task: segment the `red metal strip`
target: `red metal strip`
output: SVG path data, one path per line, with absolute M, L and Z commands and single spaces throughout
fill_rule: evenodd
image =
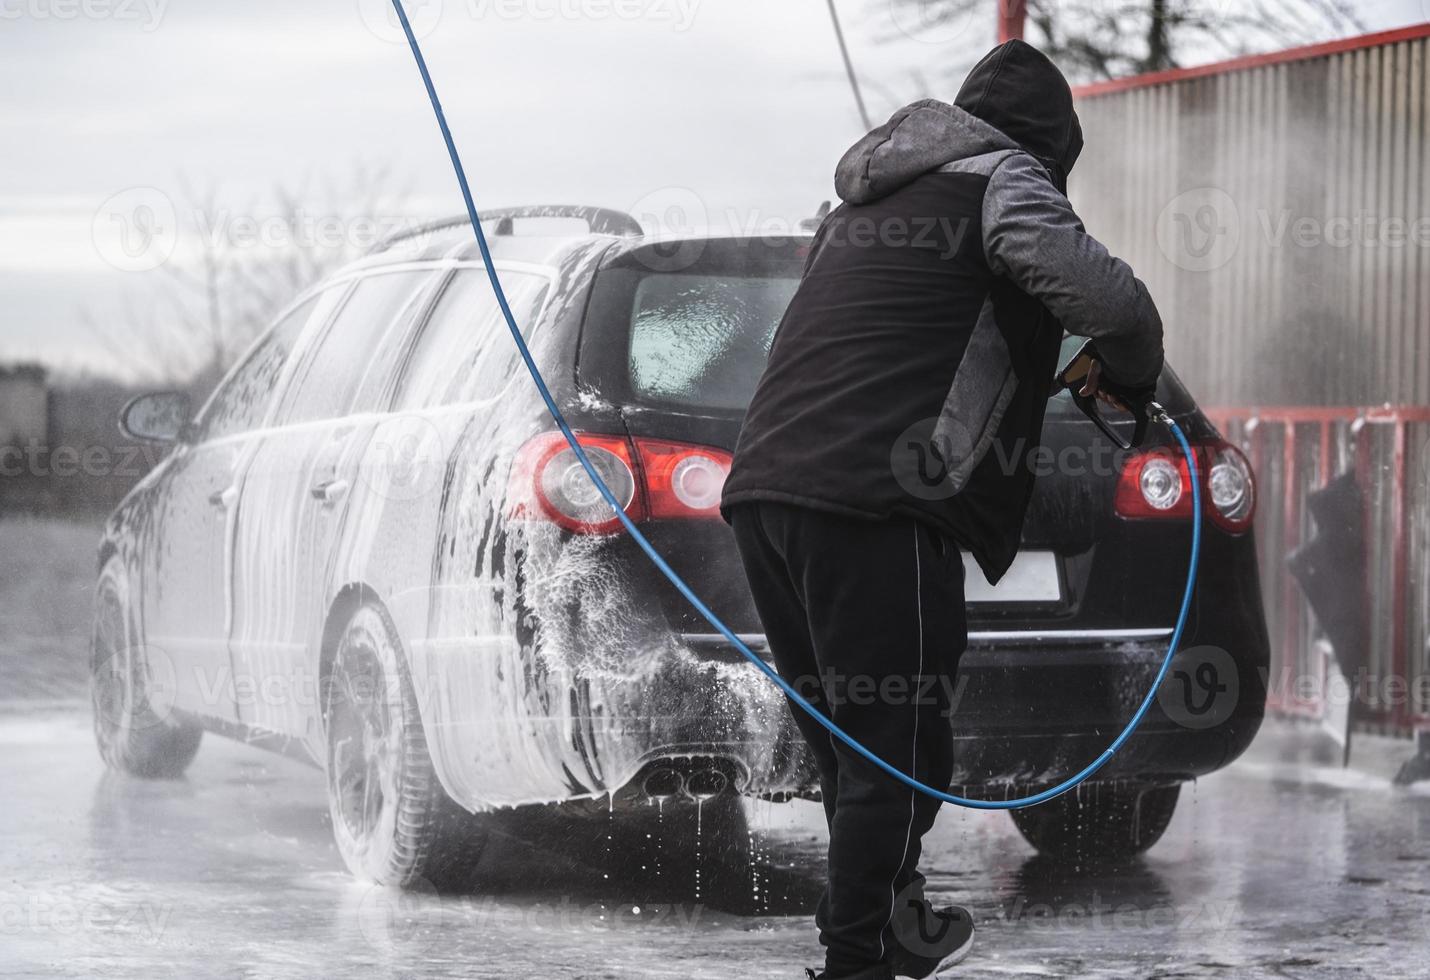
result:
M 1322 485 L 1328 483 L 1333 475 L 1331 466 L 1332 442 L 1331 436 L 1333 421 L 1323 419 L 1320 423 L 1320 444 L 1319 477 Z
M 1218 406 L 1212 409 L 1203 409 L 1206 413 L 1229 419 L 1235 417 L 1247 418 L 1254 417 L 1264 420 L 1284 423 L 1297 422 L 1350 421 L 1365 414 L 1367 409 L 1360 407 L 1342 406 Z
M 1119 92 L 1286 63 L 1313 59 L 1406 41 L 1430 37 L 1430 22 L 1406 27 L 1272 52 L 1241 57 L 1205 65 L 1174 69 L 1077 86 L 1073 91 L 1076 98 L 1092 98 Z
M 1421 422 L 1430 421 L 1430 407 L 1424 406 L 1387 406 L 1364 409 L 1365 416 L 1369 421 L 1382 422 Z
M 1406 421 L 1396 420 L 1394 433 L 1392 526 L 1393 542 L 1393 581 L 1392 678 L 1401 678 L 1405 685 L 1405 695 L 1392 706 L 1391 722 L 1408 734 L 1410 727 L 1411 707 L 1410 700 L 1409 639 L 1406 628 L 1408 577 L 1408 551 L 1405 538 L 1408 488 L 1406 478 Z
M 1023 39 L 1024 35 L 1026 16 L 1026 0 L 999 0 L 998 9 L 998 40 L 1000 44 L 1013 39 Z
M 1311 652 L 1303 641 L 1302 606 L 1298 585 L 1283 564 L 1279 571 L 1282 624 L 1282 661 L 1284 666 L 1290 668 L 1293 685 L 1287 696 L 1289 703 L 1302 712 L 1316 718 L 1324 716 L 1324 676 L 1317 677 L 1318 684 L 1310 689 L 1315 692 L 1310 698 L 1302 696 L 1305 683 L 1310 679 L 1312 667 L 1323 668 L 1324 663 L 1308 663 L 1307 655 Z M 1288 555 L 1301 543 L 1300 524 L 1301 517 L 1300 498 L 1301 473 L 1297 458 L 1298 431 L 1295 423 L 1282 424 L 1282 510 L 1282 549 Z
M 1373 503 L 1371 491 L 1370 426 L 1362 424 L 1354 434 L 1356 442 L 1355 458 L 1356 462 L 1357 482 L 1362 494 L 1362 527 L 1370 529 Z M 1362 600 L 1366 624 L 1372 623 L 1374 611 L 1370 581 L 1373 574 L 1373 543 L 1371 534 L 1365 534 L 1363 542 L 1363 566 L 1365 570 Z M 1353 713 L 1358 706 L 1367 717 L 1360 718 L 1362 725 L 1372 719 L 1368 716 L 1381 713 L 1374 711 L 1369 703 L 1357 706 L 1354 702 L 1351 706 Z M 1371 662 L 1371 649 L 1366 649 L 1361 659 L 1368 666 Z M 1359 684 L 1361 679 L 1356 677 L 1354 684 Z M 1372 637 L 1366 636 L 1366 642 L 1370 643 Z M 1356 690 L 1353 686 L 1353 697 Z
M 1357 479 L 1364 492 L 1364 525 L 1369 528 L 1377 498 L 1373 492 L 1373 425 L 1394 425 L 1392 451 L 1392 489 L 1390 523 L 1392 625 L 1388 663 L 1381 664 L 1391 678 L 1398 678 L 1407 690 L 1394 692 L 1395 704 L 1361 705 L 1363 713 L 1355 729 L 1408 735 L 1430 723 L 1430 714 L 1408 700 L 1411 658 L 1408 614 L 1410 598 L 1408 529 L 1411 485 L 1409 474 L 1409 424 L 1430 422 L 1430 406 L 1385 406 L 1373 408 L 1288 406 L 1284 407 L 1216 407 L 1203 410 L 1223 433 L 1241 421 L 1255 472 L 1264 472 L 1266 463 L 1265 426 L 1280 425 L 1285 433 L 1281 456 L 1283 470 L 1282 505 L 1283 546 L 1290 549 L 1299 538 L 1299 506 L 1296 452 L 1297 435 L 1296 424 L 1318 424 L 1321 480 L 1332 477 L 1333 426 L 1350 422 Z M 1309 677 L 1302 668 L 1301 629 L 1289 591 L 1289 577 L 1276 576 L 1282 617 L 1278 668 L 1268 680 L 1268 709 L 1283 715 L 1318 718 L 1325 710 L 1320 698 L 1303 698 L 1300 679 Z M 1362 601 L 1369 617 L 1373 612 L 1370 578 L 1386 554 L 1378 549 L 1383 543 L 1368 535 L 1364 543 L 1367 578 Z M 1326 665 L 1322 660 L 1316 673 L 1324 675 Z M 1320 692 L 1327 691 L 1323 675 Z
M 1374 407 L 1350 406 L 1217 406 L 1204 408 L 1203 412 L 1211 418 L 1229 421 L 1234 418 L 1259 418 L 1266 421 L 1305 423 L 1331 421 L 1352 421 L 1361 417 L 1377 422 L 1391 422 L 1399 420 L 1414 422 L 1430 422 L 1430 406 L 1408 405 L 1383 405 Z

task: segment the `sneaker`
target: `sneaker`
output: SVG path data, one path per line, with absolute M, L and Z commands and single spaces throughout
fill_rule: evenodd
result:
M 955 906 L 935 910 L 925 901 L 911 900 L 895 919 L 893 927 L 897 942 L 889 959 L 895 977 L 916 980 L 930 980 L 945 977 L 942 972 L 963 960 L 972 948 L 975 930 L 968 910 Z

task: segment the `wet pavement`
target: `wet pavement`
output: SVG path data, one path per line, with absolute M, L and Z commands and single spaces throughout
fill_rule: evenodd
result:
M 697 840 L 676 813 L 620 820 L 595 812 L 496 821 L 483 859 L 482 888 L 474 895 L 401 894 L 356 883 L 346 875 L 331 843 L 321 779 L 315 769 L 208 735 L 185 781 L 147 782 L 106 774 L 93 748 L 85 712 L 78 706 L 9 708 L 0 718 L 0 976 L 241 978 L 528 977 L 579 978 L 797 978 L 818 956 L 806 910 L 819 889 L 820 819 L 812 803 L 746 805 L 751 834 L 738 860 L 716 860 L 707 819 Z M 980 925 L 977 949 L 958 975 L 984 977 L 1424 977 L 1430 969 L 1430 791 L 1393 790 L 1377 777 L 1245 762 L 1187 788 L 1167 836 L 1140 862 L 1117 871 L 1071 872 L 1036 858 L 1003 814 L 945 810 L 927 843 L 932 897 L 970 905 Z

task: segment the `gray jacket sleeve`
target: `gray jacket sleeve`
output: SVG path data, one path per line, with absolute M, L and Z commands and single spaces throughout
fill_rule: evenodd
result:
M 1146 289 L 1126 263 L 1111 255 L 1100 242 L 1088 235 L 1067 198 L 1055 188 L 1044 169 L 1028 154 L 1014 152 L 990 175 L 982 215 L 985 254 L 993 272 L 1010 280 L 1025 292 L 1041 301 L 1069 333 L 1095 339 L 1108 377 L 1131 387 L 1155 382 L 1163 364 L 1163 335 L 1161 318 Z

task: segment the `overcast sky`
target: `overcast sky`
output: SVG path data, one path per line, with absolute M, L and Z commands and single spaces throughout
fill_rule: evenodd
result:
M 0 364 L 24 358 L 102 370 L 110 367 L 80 313 L 88 308 L 101 328 L 123 297 L 154 289 L 166 274 L 114 252 L 126 220 L 164 224 L 165 203 L 177 209 L 171 263 L 191 257 L 195 222 L 186 186 L 218 189 L 223 224 L 270 214 L 274 186 L 315 187 L 350 180 L 360 164 L 390 167 L 411 211 L 422 216 L 460 212 L 460 200 L 409 54 L 387 16 L 387 0 L 0 0 L 0 112 L 5 138 L 0 171 Z M 534 202 L 588 202 L 651 214 L 671 201 L 701 210 L 713 226 L 796 220 L 829 196 L 833 163 L 860 130 L 822 0 L 410 0 L 413 15 L 481 206 Z M 899 21 L 886 0 L 842 0 L 851 47 L 876 119 L 907 100 L 928 95 L 952 98 L 952 80 L 993 43 L 993 14 L 932 32 Z M 1425 20 L 1430 0 L 1373 0 L 1359 5 L 1372 30 Z M 334 211 L 331 200 L 315 192 L 310 208 L 316 217 Z

